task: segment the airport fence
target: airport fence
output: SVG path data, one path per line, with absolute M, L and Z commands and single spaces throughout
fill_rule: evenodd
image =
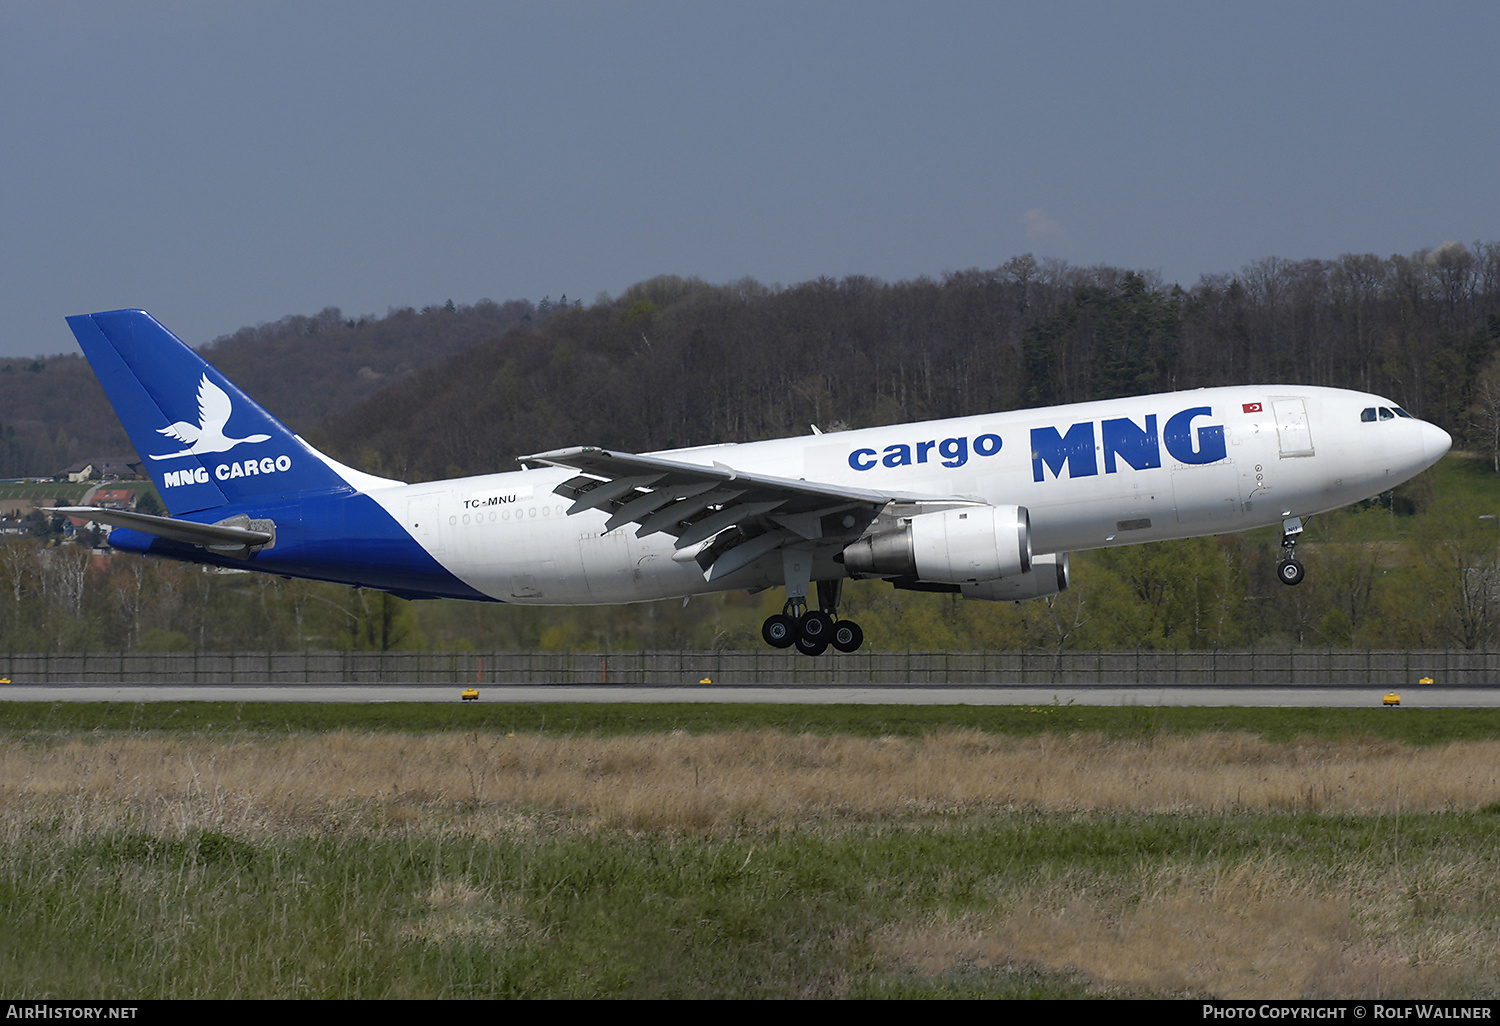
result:
M 0 653 L 0 677 L 17 684 L 366 684 L 371 683 L 496 684 L 745 685 L 913 684 L 954 685 L 1350 685 L 1405 686 L 1429 676 L 1442 686 L 1482 686 L 1500 683 L 1500 650 L 1346 650 L 1295 648 L 1275 650 L 1154 651 L 1011 651 L 863 652 L 806 657 L 790 650 L 573 652 L 372 652 L 368 651 Z

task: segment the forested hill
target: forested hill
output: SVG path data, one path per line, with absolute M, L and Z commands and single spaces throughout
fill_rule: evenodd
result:
M 1125 270 L 1016 257 L 999 268 L 891 284 L 867 278 L 823 279 L 780 289 L 745 280 L 724 286 L 667 276 L 638 284 L 616 299 L 562 309 L 416 372 L 324 424 L 314 435 L 334 456 L 371 471 L 414 480 L 515 469 L 514 455 L 579 443 L 642 450 L 805 433 L 813 423 L 824 430 L 1230 383 L 1320 384 L 1378 391 L 1476 445 L 1500 436 L 1500 243 L 1476 243 L 1398 256 L 1348 255 L 1335 260 L 1262 260 L 1232 275 L 1205 276 L 1189 291 Z
M 244 328 L 201 348 L 203 355 L 260 403 L 300 433 L 312 429 L 325 418 L 357 404 L 416 369 L 448 357 L 486 339 L 496 339 L 515 326 L 545 319 L 529 301 L 499 303 L 485 300 L 473 305 L 391 310 L 386 317 L 349 319 L 332 306 L 313 316 L 289 316 L 273 323 Z M 76 354 L 38 359 L 0 359 L 0 477 L 45 475 L 84 458 L 130 453 L 131 447 L 84 358 Z
M 1332 260 L 1263 259 L 1232 274 L 1204 276 L 1190 291 L 1133 271 L 1017 257 L 997 268 L 891 283 L 866 278 L 822 279 L 782 288 L 745 280 L 720 286 L 676 277 L 655 278 L 591 305 L 520 301 L 394 310 L 383 318 L 348 319 L 336 308 L 244 329 L 204 347 L 205 356 L 269 410 L 341 460 L 409 481 L 513 469 L 515 455 L 578 443 L 645 450 L 860 426 L 1228 383 L 1325 384 L 1378 391 L 1486 451 L 1500 445 L 1500 243 L 1451 244 L 1405 256 L 1348 255 Z M 0 362 L 0 477 L 47 474 L 84 457 L 128 453 L 129 445 L 81 355 Z

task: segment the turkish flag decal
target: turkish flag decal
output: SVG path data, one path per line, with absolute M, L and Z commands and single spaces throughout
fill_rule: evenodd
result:
M 1245 403 L 1242 407 L 1243 412 L 1247 414 L 1254 413 L 1259 413 L 1263 412 L 1262 403 L 1258 402 L 1252 403 Z

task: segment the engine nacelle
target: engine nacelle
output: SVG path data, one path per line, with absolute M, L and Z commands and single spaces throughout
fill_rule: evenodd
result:
M 986 582 L 962 584 L 960 590 L 964 598 L 994 601 L 1019 601 L 1055 595 L 1067 589 L 1070 582 L 1068 553 L 1039 555 L 1033 558 L 1030 572 Z
M 953 584 L 989 581 L 1026 573 L 1032 565 L 1029 512 L 1022 506 L 969 506 L 903 518 L 896 529 L 878 532 L 858 539 L 843 550 L 844 565 L 851 574 L 896 577 L 913 577 L 922 581 Z

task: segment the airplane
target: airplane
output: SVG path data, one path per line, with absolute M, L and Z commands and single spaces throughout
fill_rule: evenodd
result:
M 785 587 L 784 608 L 761 626 L 767 644 L 812 655 L 860 648 L 863 628 L 838 614 L 844 580 L 881 578 L 897 588 L 954 593 L 974 600 L 1017 601 L 1057 595 L 1070 585 L 1069 552 L 1282 525 L 1281 581 L 1296 586 L 1306 573 L 1295 552 L 1305 518 L 1383 493 L 1435 463 L 1451 446 L 1450 434 L 1377 395 L 1328 387 L 1273 385 L 1219 387 L 827 433 L 643 453 L 579 446 L 517 457 L 522 470 L 411 484 L 358 471 L 317 452 L 143 310 L 120 310 L 66 318 L 160 493 L 169 516 L 83 506 L 51 509 L 113 526 L 109 544 L 122 551 L 384 590 L 403 598 L 449 598 L 542 605 L 617 604 L 724 591 Z

